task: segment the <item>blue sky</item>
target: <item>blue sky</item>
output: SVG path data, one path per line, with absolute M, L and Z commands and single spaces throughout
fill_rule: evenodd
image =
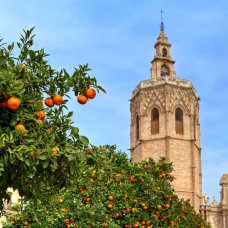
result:
M 228 2 L 224 0 L 211 1 L 201 0 L 184 1 L 180 0 L 139 0 L 61 0 L 50 1 L 42 0 L 31 1 L 25 0 L 10 0 L 1 2 L 0 13 L 0 35 L 5 41 L 10 42 L 17 40 L 22 30 L 36 26 L 36 48 L 44 48 L 49 55 L 49 61 L 56 69 L 65 68 L 70 72 L 79 64 L 89 63 L 92 69 L 91 75 L 96 77 L 99 83 L 107 90 L 107 94 L 99 94 L 96 99 L 81 107 L 73 96 L 69 104 L 74 113 L 74 120 L 75 126 L 79 126 L 81 134 L 87 135 L 93 144 L 116 144 L 119 150 L 129 153 L 129 128 L 130 122 L 129 101 L 132 91 L 141 80 L 149 79 L 150 62 L 155 54 L 153 46 L 159 33 L 160 17 L 160 10 L 162 5 L 164 12 L 165 31 L 172 45 L 171 53 L 176 62 L 175 67 L 178 77 L 191 80 L 195 87 L 201 99 L 200 106 L 203 175 L 203 192 L 207 192 L 211 199 L 214 194 L 218 201 L 220 188 L 218 184 L 220 178 L 223 173 L 228 173 L 228 161 L 227 136 L 228 92 L 227 88 L 228 80 L 228 45 L 227 41 L 228 33 Z

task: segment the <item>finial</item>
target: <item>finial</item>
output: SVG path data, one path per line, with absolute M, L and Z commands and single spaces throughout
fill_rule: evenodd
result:
M 161 20 L 160 31 L 164 31 L 164 27 L 163 18 L 163 10 L 161 9 L 160 13 L 161 11 Z

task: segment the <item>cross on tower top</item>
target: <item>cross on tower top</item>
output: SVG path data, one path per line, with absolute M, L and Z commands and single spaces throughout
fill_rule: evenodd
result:
M 161 9 L 160 13 L 161 11 L 161 20 L 160 31 L 164 31 L 164 27 L 163 18 L 163 10 Z

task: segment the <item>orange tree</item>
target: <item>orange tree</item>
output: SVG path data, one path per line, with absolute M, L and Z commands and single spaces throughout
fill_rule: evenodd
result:
M 80 159 L 77 152 L 88 145 L 88 139 L 84 136 L 79 136 L 78 132 L 78 128 L 72 126 L 71 118 L 72 112 L 65 112 L 68 94 L 70 90 L 74 92 L 76 96 L 86 94 L 88 89 L 93 94 L 93 99 L 98 91 L 104 91 L 101 87 L 97 85 L 96 79 L 88 75 L 89 70 L 88 65 L 80 65 L 71 75 L 64 69 L 57 71 L 50 66 L 46 58 L 47 56 L 43 49 L 39 50 L 33 50 L 32 48 L 34 37 L 33 28 L 24 32 L 19 41 L 8 45 L 4 43 L 2 39 L 0 41 L 0 207 L 2 207 L 2 199 L 9 197 L 6 193 L 7 187 L 12 187 L 19 190 L 20 195 L 27 199 L 31 198 L 38 199 L 44 190 L 49 191 L 60 189 L 70 183 L 69 176 L 74 174 L 77 170 L 73 164 Z M 13 56 L 16 52 L 19 56 Z
M 66 113 L 67 93 L 72 89 L 80 104 L 84 104 L 90 99 L 96 98 L 96 91 L 104 91 L 97 83 L 95 78 L 91 78 L 87 73 L 89 69 L 87 65 L 81 66 L 70 76 L 65 69 L 58 71 L 54 70 L 48 63 L 43 49 L 35 51 L 31 49 L 33 42 L 32 28 L 22 35 L 19 42 L 8 45 L 1 43 L 0 53 L 0 200 L 7 197 L 6 190 L 8 186 L 18 190 L 23 199 L 24 203 L 16 216 L 8 218 L 5 227 L 112 227 L 209 227 L 193 209 L 187 201 L 179 200 L 170 184 L 174 177 L 172 173 L 172 164 L 166 163 L 163 157 L 156 163 L 152 158 L 136 164 L 130 161 L 125 153 L 117 152 L 115 146 L 104 146 L 98 147 L 90 145 L 88 139 L 84 136 L 80 136 L 78 128 L 73 127 L 71 120 L 72 112 Z M 17 58 L 12 55 L 15 46 L 19 47 L 19 54 Z
M 9 217 L 8 222 L 4 227 L 21 227 L 25 226 L 38 227 L 108 227 L 112 228 L 119 227 L 146 227 L 151 228 L 179 227 L 185 228 L 189 227 L 196 228 L 209 227 L 194 210 L 187 201 L 181 200 L 175 195 L 170 183 L 175 178 L 172 174 L 172 164 L 166 163 L 163 157 L 157 163 L 152 159 L 148 159 L 139 163 L 133 163 L 129 161 L 125 153 L 115 152 L 115 146 L 106 146 L 104 147 L 93 147 L 79 152 L 80 161 L 75 168 L 78 174 L 72 177 L 73 186 L 61 190 L 56 194 L 50 195 L 48 192 L 44 193 L 43 198 L 34 206 L 33 202 L 27 202 L 27 204 L 19 214 L 13 217 Z

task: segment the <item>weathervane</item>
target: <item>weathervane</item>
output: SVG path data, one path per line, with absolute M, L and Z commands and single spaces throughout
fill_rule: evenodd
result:
M 160 30 L 163 31 L 164 31 L 164 27 L 163 18 L 163 10 L 161 9 L 160 13 L 161 11 L 161 21 Z

